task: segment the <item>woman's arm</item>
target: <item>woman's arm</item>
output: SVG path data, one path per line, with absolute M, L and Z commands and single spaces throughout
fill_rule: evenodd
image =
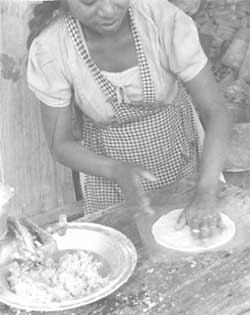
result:
M 97 154 L 82 146 L 78 140 L 74 138 L 72 130 L 72 115 L 70 106 L 59 108 L 47 106 L 46 104 L 41 103 L 41 111 L 44 130 L 48 145 L 51 153 L 56 160 L 66 166 L 76 171 L 83 172 L 83 173 L 106 178 L 113 180 L 120 186 L 126 198 L 129 202 L 141 205 L 145 203 L 144 196 L 140 186 L 140 179 L 155 180 L 154 176 L 147 171 L 135 165 L 117 160 Z
M 226 107 L 224 98 L 220 91 L 216 82 L 211 72 L 209 65 L 206 65 L 204 69 L 192 80 L 185 84 L 192 98 L 193 102 L 199 113 L 200 119 L 205 131 L 205 139 L 203 145 L 203 157 L 201 163 L 199 178 L 197 184 L 196 193 L 191 203 L 185 209 L 178 221 L 177 228 L 181 228 L 183 225 L 188 224 L 193 232 L 194 237 L 206 238 L 218 232 L 218 228 L 221 228 L 221 222 L 216 205 L 216 193 L 219 176 L 222 170 L 228 147 L 231 131 L 232 118 Z
M 194 104 L 198 111 L 202 125 L 205 131 L 205 137 L 203 149 L 203 159 L 201 163 L 201 170 L 197 188 L 199 192 L 207 191 L 205 192 L 215 193 L 219 176 L 223 167 L 224 161 L 227 153 L 231 132 L 232 118 L 225 104 L 224 98 L 215 80 L 208 64 L 207 64 L 203 70 L 192 80 L 186 83 L 186 86 L 192 98 Z
M 94 153 L 82 146 L 78 140 L 74 138 L 72 128 L 72 116 L 71 107 L 69 106 L 61 108 L 47 106 L 46 104 L 41 103 L 41 111 L 44 130 L 47 142 L 51 153 L 55 160 L 76 171 L 82 172 L 93 175 L 100 176 L 107 178 L 112 178 L 112 172 L 115 161 L 111 159 Z

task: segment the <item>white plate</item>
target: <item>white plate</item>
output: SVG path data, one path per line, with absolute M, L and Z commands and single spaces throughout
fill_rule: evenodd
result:
M 160 217 L 153 225 L 152 229 L 152 233 L 157 243 L 167 248 L 174 250 L 185 252 L 202 252 L 216 248 L 221 246 L 227 243 L 234 237 L 236 230 L 234 222 L 226 215 L 220 212 L 222 222 L 225 227 L 220 234 L 215 235 L 208 239 L 202 241 L 197 239 L 197 240 L 192 237 L 190 229 L 187 225 L 180 230 L 176 230 L 175 226 L 178 219 L 183 209 L 176 209 Z

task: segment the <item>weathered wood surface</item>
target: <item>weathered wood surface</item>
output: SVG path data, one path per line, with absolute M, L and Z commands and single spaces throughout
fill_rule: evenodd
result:
M 107 213 L 81 219 L 81 221 L 93 221 L 116 228 L 128 236 L 136 246 L 139 258 L 135 271 L 127 283 L 114 293 L 108 297 L 90 305 L 69 311 L 49 313 L 54 315 L 145 315 L 231 315 L 250 314 L 250 242 L 247 241 L 239 247 L 232 250 L 224 250 L 196 255 L 183 256 L 173 261 L 170 256 L 159 256 L 153 251 L 149 251 L 144 241 L 140 224 L 148 220 L 142 220 L 143 216 L 133 216 L 134 210 L 124 205 L 111 209 Z M 233 186 L 223 187 L 217 197 L 223 210 L 236 212 L 243 222 L 250 221 L 250 194 Z M 191 195 L 191 189 L 173 187 L 167 191 L 159 191 L 152 195 L 152 203 L 157 212 L 165 208 L 171 208 L 187 203 Z M 38 315 L 41 313 L 33 312 L 18 311 L 2 307 L 2 315 L 27 314 Z M 78 208 L 82 205 L 79 203 L 71 206 Z
M 28 34 L 28 21 L 31 16 L 31 7 L 32 1 L 8 0 L 0 0 L 0 174 L 0 178 L 15 188 L 16 193 L 9 206 L 12 215 L 28 217 L 50 210 L 64 204 L 73 202 L 74 198 L 74 194 L 71 175 L 71 171 L 54 162 L 48 150 L 43 133 L 40 116 L 38 101 L 28 88 L 26 81 L 26 66 L 27 58 L 26 41 Z

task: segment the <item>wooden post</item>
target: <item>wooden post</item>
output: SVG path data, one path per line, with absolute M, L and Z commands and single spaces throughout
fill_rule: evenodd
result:
M 0 3 L 0 179 L 15 188 L 15 196 L 9 204 L 10 214 L 17 216 L 30 217 L 51 210 L 56 207 L 61 206 L 74 200 L 74 195 L 72 181 L 71 170 L 65 168 L 52 160 L 45 141 L 42 128 L 39 109 L 39 103 L 33 94 L 28 90 L 26 82 L 26 64 L 27 58 L 26 41 L 28 34 L 28 21 L 31 15 L 31 9 L 32 1 L 26 0 L 1 0 Z

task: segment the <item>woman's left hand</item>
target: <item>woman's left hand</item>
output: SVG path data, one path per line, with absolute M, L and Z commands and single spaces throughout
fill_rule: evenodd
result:
M 210 237 L 220 232 L 222 228 L 221 218 L 217 210 L 216 203 L 216 198 L 215 194 L 211 194 L 204 192 L 206 193 L 201 193 L 197 194 L 188 206 L 184 209 L 179 218 L 177 222 L 176 229 L 182 229 L 186 225 L 188 225 L 194 238 L 205 239 Z

